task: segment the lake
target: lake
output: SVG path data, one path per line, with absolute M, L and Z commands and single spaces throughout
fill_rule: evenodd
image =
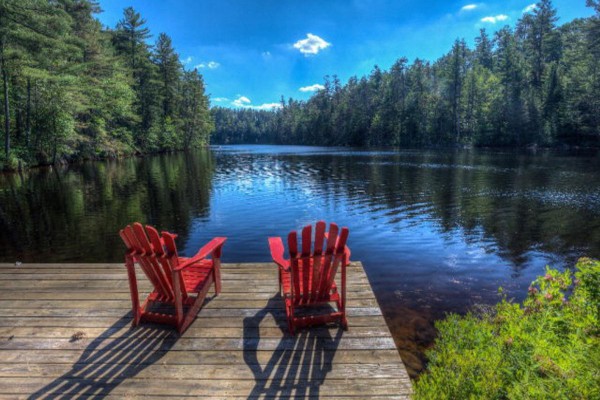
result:
M 464 312 L 476 304 L 493 304 L 499 300 L 498 287 L 510 298 L 523 300 L 529 283 L 549 265 L 560 268 L 571 267 L 579 256 L 600 257 L 600 157 L 596 154 L 568 154 L 545 151 L 523 153 L 477 150 L 400 151 L 290 146 L 220 146 L 188 152 L 31 170 L 21 174 L 0 175 L 0 262 L 122 262 L 124 250 L 117 231 L 130 222 L 138 221 L 177 233 L 182 255 L 191 255 L 212 236 L 228 236 L 223 255 L 223 262 L 270 262 L 267 236 L 285 236 L 290 231 L 321 219 L 349 227 L 352 259 L 362 261 L 405 363 L 413 375 L 422 368 L 424 349 L 431 345 L 434 335 L 433 322 L 448 312 Z

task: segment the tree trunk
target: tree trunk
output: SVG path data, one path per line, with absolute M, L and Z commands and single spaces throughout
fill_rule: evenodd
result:
M 0 50 L 0 66 L 2 70 L 3 83 L 4 93 L 4 103 L 5 125 L 5 155 L 8 160 L 10 152 L 10 124 L 9 101 L 8 73 L 5 66 L 5 62 L 3 54 L 3 44 Z
M 27 80 L 27 86 L 26 119 L 25 123 L 26 125 L 25 129 L 26 139 L 26 145 L 28 149 L 29 147 L 30 142 L 31 126 L 31 80 L 29 77 Z
M 38 84 L 34 82 L 33 93 L 34 100 L 33 107 L 33 114 L 37 115 L 39 106 L 39 101 Z M 37 129 L 34 133 L 35 140 L 33 146 L 37 153 L 38 152 L 40 148 L 40 142 L 42 133 L 38 130 Z
M 135 80 L 136 73 L 135 72 L 135 35 L 134 28 L 132 28 L 131 37 L 131 58 L 132 74 Z
M 53 151 L 52 160 L 52 164 L 55 165 L 56 163 L 57 152 L 58 140 L 58 136 L 56 133 L 57 130 L 56 125 L 56 116 L 54 116 L 53 119 L 53 129 L 55 134 L 54 135 Z
M 16 103 L 14 108 L 13 111 L 15 115 L 15 133 L 14 137 L 17 141 L 18 143 L 21 139 L 21 137 L 23 129 L 23 120 L 22 109 L 20 109 L 20 105 L 18 102 L 14 102 Z M 15 85 L 13 85 L 14 89 Z

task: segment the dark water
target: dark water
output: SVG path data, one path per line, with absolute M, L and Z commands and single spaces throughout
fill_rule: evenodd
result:
M 209 150 L 107 162 L 98 162 L 0 176 L 0 262 L 52 262 L 120 262 L 124 249 L 116 232 L 126 224 L 136 220 L 178 233 L 180 246 L 188 256 L 215 234 L 229 236 L 223 256 L 225 262 L 270 261 L 266 237 L 285 234 L 322 218 L 349 227 L 353 259 L 362 260 L 401 353 L 413 373 L 421 367 L 422 350 L 431 343 L 434 332 L 431 322 L 452 311 L 463 312 L 476 303 L 496 303 L 498 286 L 520 301 L 529 283 L 549 264 L 556 267 L 571 266 L 580 255 L 600 257 L 600 159 L 597 155 L 529 154 L 467 150 L 421 151 L 369 151 L 308 147 L 262 146 L 224 146 Z

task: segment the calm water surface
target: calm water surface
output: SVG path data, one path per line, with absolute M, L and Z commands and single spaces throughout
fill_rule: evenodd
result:
M 491 304 L 498 300 L 497 289 L 501 285 L 509 296 L 521 301 L 529 283 L 549 265 L 562 268 L 571 266 L 580 255 L 600 257 L 600 159 L 597 155 L 531 154 L 467 150 L 421 151 L 371 151 L 295 146 L 221 146 L 194 152 L 84 164 L 0 176 L 0 262 L 34 262 L 121 262 L 124 248 L 116 232 L 129 222 L 138 221 L 179 233 L 179 243 L 184 255 L 191 255 L 213 235 L 229 236 L 223 255 L 224 262 L 270 261 L 266 237 L 285 234 L 322 218 L 349 227 L 353 259 L 362 260 L 402 356 L 413 373 L 422 367 L 422 351 L 433 341 L 433 321 L 448 312 L 463 312 L 475 304 Z

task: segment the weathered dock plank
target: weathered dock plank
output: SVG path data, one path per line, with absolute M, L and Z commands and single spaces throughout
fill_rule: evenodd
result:
M 223 294 L 210 298 L 190 328 L 180 337 L 170 328 L 147 324 L 131 330 L 130 302 L 125 268 L 119 264 L 0 264 L 0 398 L 28 399 L 62 397 L 67 398 L 97 398 L 200 397 L 208 399 L 303 398 L 346 398 L 407 399 L 412 392 L 411 384 L 361 264 L 353 262 L 348 271 L 348 316 L 350 329 L 344 332 L 336 326 L 316 327 L 301 331 L 292 337 L 287 333 L 282 300 L 277 294 L 277 274 L 274 264 L 224 264 L 222 268 Z M 150 290 L 150 286 L 142 282 L 141 291 Z

